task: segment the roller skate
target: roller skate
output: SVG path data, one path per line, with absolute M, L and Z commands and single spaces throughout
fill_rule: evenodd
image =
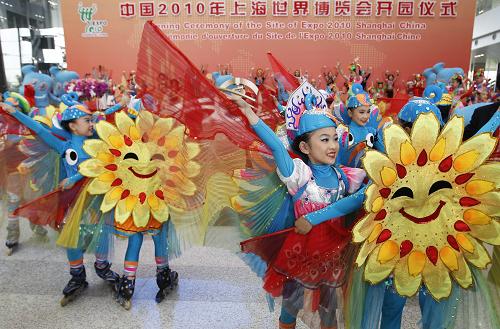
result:
M 11 256 L 15 250 L 18 246 L 18 242 L 14 242 L 6 241 L 5 246 L 6 244 L 7 249 L 6 250 L 6 254 L 7 256 Z
M 118 303 L 127 310 L 130 310 L 131 306 L 132 306 L 131 301 L 132 296 L 133 296 L 135 285 L 135 279 L 131 280 L 132 279 L 128 279 L 124 274 L 119 281 L 118 288 L 118 290 L 116 294 L 116 298 L 115 298 Z
M 169 267 L 158 270 L 156 275 L 156 279 L 159 290 L 155 298 L 156 302 L 158 303 L 162 302 L 169 292 L 173 290 L 178 284 L 178 273 L 174 271 L 171 271 Z
M 107 262 L 105 267 L 100 269 L 97 265 L 97 261 L 94 264 L 95 271 L 98 276 L 109 284 L 116 293 L 118 290 L 118 285 L 120 280 L 120 276 L 115 272 L 110 269 L 111 267 L 111 263 Z
M 15 250 L 18 246 L 18 243 L 20 235 L 19 220 L 17 219 L 13 219 L 9 218 L 7 228 L 7 238 L 5 244 L 7 248 L 6 253 L 7 257 L 8 256 L 12 255 Z
M 42 226 L 38 225 L 33 225 L 35 224 L 30 223 L 30 227 L 33 233 L 33 234 L 32 238 L 36 241 L 44 242 L 48 242 L 49 241 L 48 237 L 48 233 L 47 229 Z
M 86 274 L 85 269 L 86 268 L 82 267 L 77 269 L 70 269 L 70 273 L 72 277 L 64 289 L 63 292 L 64 295 L 60 302 L 61 306 L 65 306 L 76 298 L 88 287 L 88 283 L 86 280 Z

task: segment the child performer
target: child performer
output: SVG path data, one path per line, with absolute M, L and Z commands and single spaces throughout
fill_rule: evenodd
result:
M 69 140 L 63 141 L 56 137 L 45 127 L 20 111 L 13 107 L 18 105 L 7 102 L 1 106 L 5 110 L 40 137 L 47 145 L 57 151 L 64 160 L 64 166 L 66 173 L 66 178 L 61 181 L 60 186 L 61 189 L 70 189 L 84 177 L 78 173 L 78 165 L 84 160 L 89 158 L 88 154 L 83 150 L 83 142 L 94 135 L 94 123 L 92 119 L 92 113 L 83 105 L 63 96 L 63 100 L 69 106 L 64 112 L 62 118 L 61 125 L 69 134 Z M 67 255 L 70 268 L 71 279 L 63 290 L 64 297 L 61 301 L 61 305 L 65 306 L 77 296 L 88 286 L 83 259 L 84 249 L 80 242 L 78 247 L 67 249 Z M 95 268 L 97 275 L 101 278 L 114 285 L 118 279 L 118 275 L 110 269 L 111 265 L 107 258 L 108 254 L 106 234 L 101 234 L 102 241 L 99 244 L 98 251 L 96 254 Z M 84 233 L 87 229 L 81 229 L 80 235 Z
M 306 310 L 309 325 L 318 328 L 337 328 L 341 319 L 339 310 L 341 306 L 337 288 L 342 286 L 347 272 L 350 266 L 350 258 L 353 252 L 347 242 L 350 235 L 344 224 L 343 216 L 357 209 L 363 198 L 363 188 L 356 195 L 343 199 L 346 195 L 356 192 L 360 187 L 365 176 L 363 170 L 336 166 L 335 162 L 339 148 L 335 119 L 326 111 L 326 101 L 319 96 L 323 109 L 319 108 L 312 93 L 313 87 L 305 81 L 291 96 L 286 110 L 291 113 L 291 106 L 303 111 L 291 121 L 291 115 L 287 115 L 289 133 L 296 132 L 292 147 L 301 158 L 292 159 L 282 142 L 258 117 L 245 102 L 240 101 L 241 111 L 246 116 L 256 133 L 271 150 L 276 162 L 278 176 L 286 186 L 294 201 L 295 223 L 295 230 L 289 229 L 276 233 L 262 236 L 242 242 L 242 250 L 246 253 L 253 253 L 268 261 L 268 266 L 264 278 L 264 289 L 274 297 L 283 296 L 279 328 L 295 328 L 296 318 L 300 309 Z M 305 96 L 305 104 L 300 104 L 301 96 Z M 276 245 L 276 237 L 281 241 Z

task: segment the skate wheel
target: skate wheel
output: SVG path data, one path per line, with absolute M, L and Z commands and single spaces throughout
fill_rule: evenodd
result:
M 166 295 L 163 291 L 159 291 L 156 295 L 155 300 L 157 303 L 161 303 L 165 298 L 165 294 Z
M 75 299 L 88 287 L 88 284 L 89 283 L 85 282 L 83 287 L 80 288 L 74 291 L 74 293 L 70 295 L 64 296 L 63 297 L 60 302 L 61 306 L 64 307 Z
M 60 300 L 60 304 L 63 308 L 64 307 L 70 303 L 74 298 L 73 296 L 65 296 Z
M 13 253 L 13 248 L 7 248 L 6 253 L 5 251 L 6 256 L 11 256 Z
M 129 310 L 130 310 L 131 306 L 132 306 L 131 301 L 131 300 L 124 299 L 124 298 L 120 296 L 116 296 L 115 299 L 117 303 L 121 305 L 124 309 Z

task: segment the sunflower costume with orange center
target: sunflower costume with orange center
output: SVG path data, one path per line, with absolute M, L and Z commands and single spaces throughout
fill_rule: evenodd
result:
M 186 136 L 186 127 L 172 118 L 160 118 L 147 111 L 141 111 L 134 121 L 123 111 L 115 114 L 115 125 L 102 120 L 95 126 L 99 139 L 86 140 L 83 149 L 91 157 L 80 165 L 79 172 L 90 179 L 79 199 L 84 200 L 87 194 L 101 196 L 100 211 L 104 213 L 111 213 L 114 219 L 114 227 L 116 235 L 128 238 L 128 246 L 125 258 L 124 273 L 118 286 L 117 301 L 128 310 L 131 306 L 131 300 L 135 285 L 135 276 L 138 265 L 140 251 L 144 234 L 151 234 L 155 245 L 155 258 L 157 266 L 157 282 L 160 289 L 156 297 L 158 303 L 165 298 L 167 291 L 177 284 L 177 273 L 169 269 L 168 262 L 169 254 L 178 255 L 182 249 L 193 244 L 203 244 L 205 232 L 210 222 L 217 217 L 220 210 L 229 204 L 229 196 L 236 193 L 236 187 L 228 176 L 224 175 L 218 168 L 241 166 L 244 159 L 242 151 L 230 144 L 224 139 L 217 138 L 213 141 L 194 140 Z M 63 237 L 63 241 L 68 241 L 72 234 Z M 216 153 L 217 148 L 225 151 Z
M 355 274 L 352 289 L 360 289 L 364 280 L 373 285 L 383 282 L 392 276 L 394 288 L 399 295 L 410 297 L 416 294 L 423 285 L 428 293 L 444 307 L 446 328 L 499 328 L 498 315 L 482 274 L 479 270 L 486 268 L 491 261 L 490 255 L 482 243 L 500 245 L 500 224 L 498 220 L 500 196 L 499 190 L 500 182 L 498 174 L 500 167 L 498 163 L 483 164 L 496 147 L 496 139 L 488 133 L 480 134 L 462 143 L 464 124 L 462 118 L 453 117 L 440 132 L 440 123 L 433 113 L 420 114 L 415 122 L 410 137 L 399 125 L 392 125 L 384 130 L 386 154 L 371 150 L 366 153 L 363 164 L 372 182 L 366 191 L 365 208 L 368 214 L 353 228 L 353 241 L 361 245 L 356 261 L 359 271 Z M 371 315 L 377 324 L 376 300 L 363 310 L 365 318 Z M 466 310 L 472 302 L 483 309 L 472 316 Z M 480 313 L 482 318 L 478 325 L 475 321 Z M 354 320 L 352 326 L 357 328 Z

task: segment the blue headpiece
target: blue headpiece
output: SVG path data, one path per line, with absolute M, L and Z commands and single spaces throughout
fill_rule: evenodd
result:
M 364 90 L 361 84 L 355 84 L 352 85 L 351 89 L 353 93 L 353 95 L 348 99 L 347 106 L 349 108 L 356 108 L 362 106 L 371 106 L 372 104 L 369 95 Z
M 444 125 L 442 118 L 441 113 L 439 109 L 435 104 L 441 99 L 442 94 L 442 90 L 438 86 L 432 85 L 425 88 L 424 93 L 424 97 L 415 97 L 411 99 L 408 103 L 403 106 L 398 115 L 398 118 L 401 120 L 412 123 L 417 119 L 418 115 L 422 113 L 433 112 L 436 116 L 442 125 Z
M 61 96 L 62 102 L 69 107 L 64 110 L 61 121 L 68 121 L 77 119 L 88 115 L 92 115 L 92 112 L 84 105 L 78 102 L 78 95 L 74 92 L 70 92 L 72 93 L 65 94 Z

